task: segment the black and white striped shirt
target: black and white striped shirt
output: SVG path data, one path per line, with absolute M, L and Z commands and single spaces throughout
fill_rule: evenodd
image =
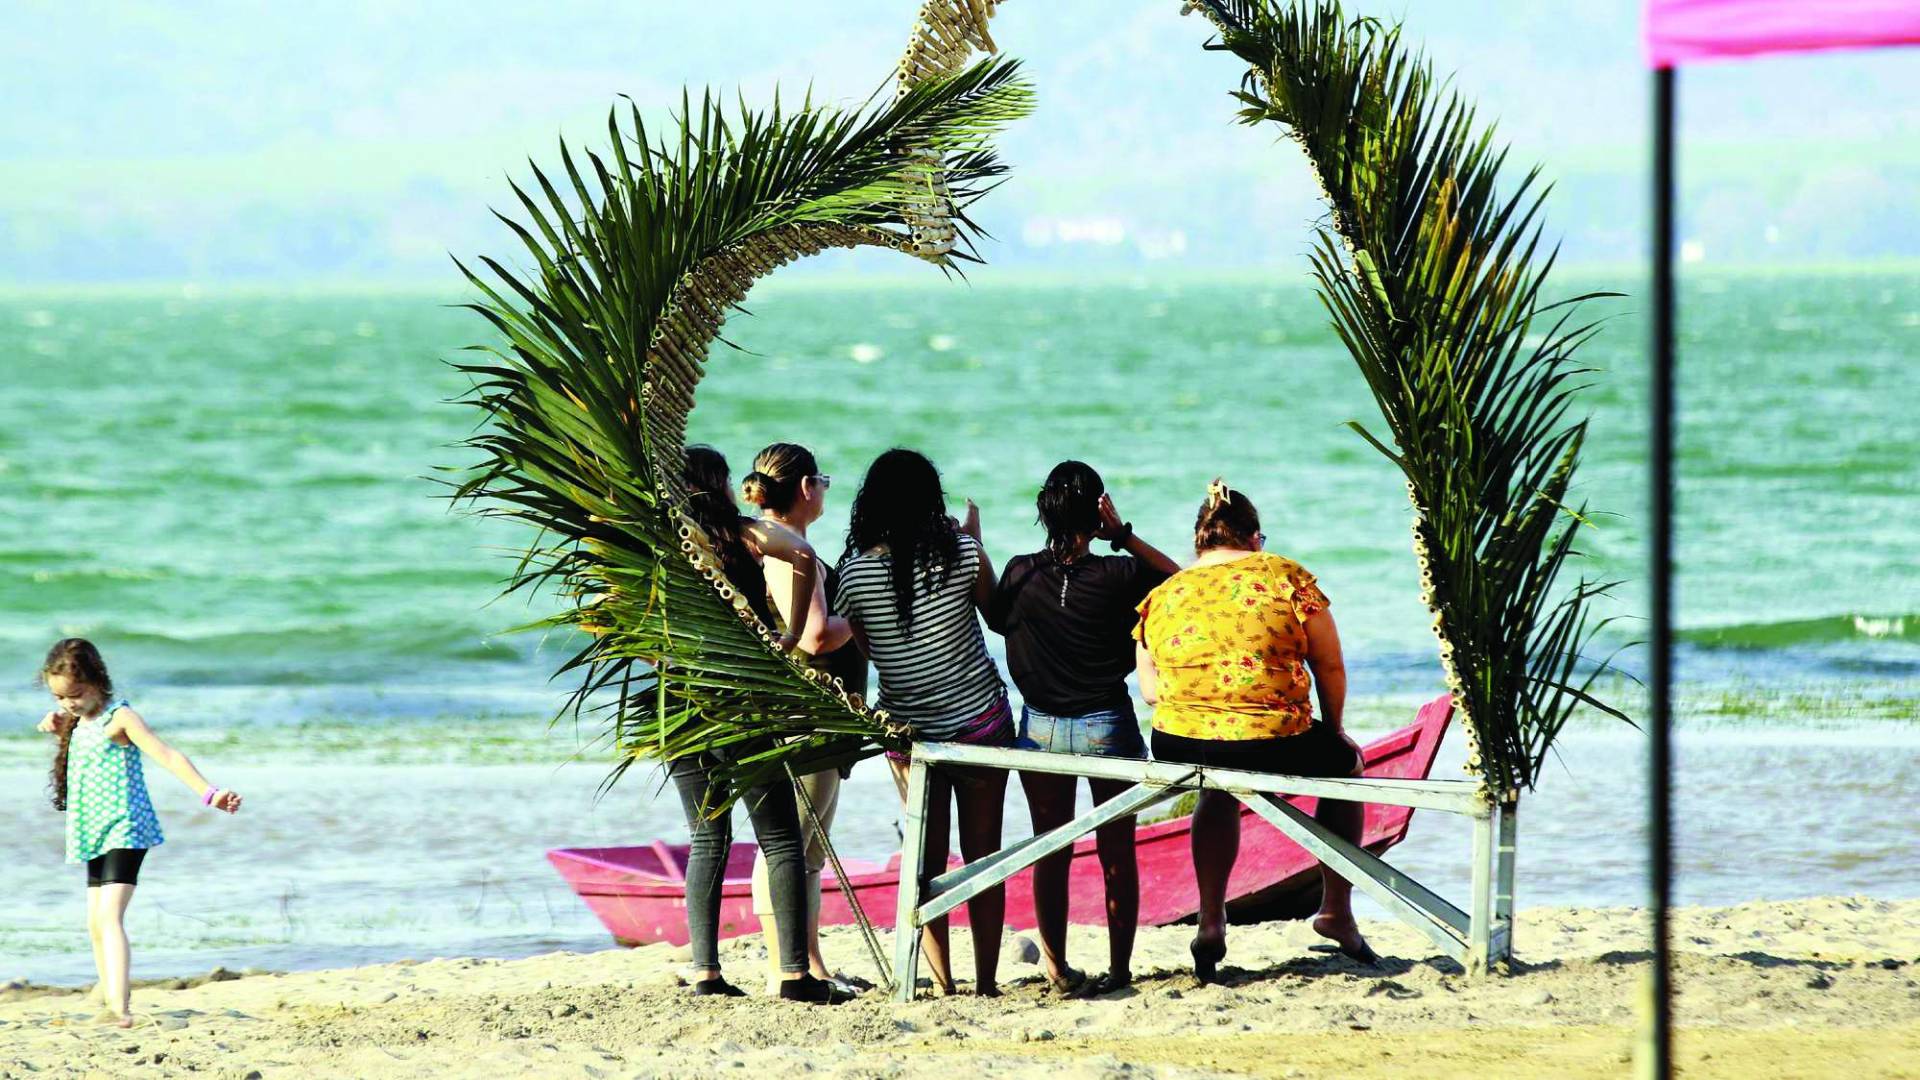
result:
M 1004 683 L 987 649 L 972 595 L 983 557 L 979 543 L 964 533 L 959 538 L 960 561 L 931 583 L 917 575 L 910 631 L 903 632 L 890 578 L 891 553 L 859 553 L 840 564 L 834 609 L 861 625 L 881 682 L 877 706 L 911 725 L 919 738 L 935 742 L 950 739 L 1005 694 Z

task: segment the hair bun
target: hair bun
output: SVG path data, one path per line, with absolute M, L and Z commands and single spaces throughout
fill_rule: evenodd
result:
M 742 481 L 742 496 L 744 500 L 757 506 L 765 506 L 769 495 L 767 488 L 772 479 L 757 471 L 749 473 Z

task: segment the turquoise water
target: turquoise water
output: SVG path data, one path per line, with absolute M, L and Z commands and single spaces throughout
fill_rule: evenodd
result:
M 548 662 L 535 639 L 495 636 L 529 614 L 521 601 L 487 607 L 517 534 L 447 510 L 434 469 L 466 460 L 453 445 L 475 419 L 443 402 L 463 389 L 444 361 L 481 334 L 478 319 L 423 296 L 306 298 L 0 298 L 0 350 L 10 377 L 0 408 L 0 650 L 25 677 L 39 648 L 63 632 L 96 636 L 130 686 L 300 688 L 275 711 L 300 715 L 435 711 L 431 696 L 367 702 L 401 688 L 528 690 Z M 1094 462 L 1142 533 L 1177 549 L 1208 477 L 1220 472 L 1265 507 L 1270 543 L 1318 571 L 1334 598 L 1350 652 L 1386 685 L 1425 687 L 1432 663 L 1407 545 L 1407 504 L 1390 466 L 1341 425 L 1374 409 L 1308 290 L 1253 282 L 944 284 L 763 289 L 729 331 L 745 352 L 720 351 L 692 426 L 741 465 L 772 439 L 805 440 L 840 482 L 817 542 L 832 549 L 863 464 L 889 444 L 921 446 L 943 467 L 951 493 L 980 502 L 990 549 L 1003 555 L 1035 546 L 1030 495 L 1050 464 L 1069 455 Z M 1920 397 L 1920 272 L 1705 278 L 1687 295 L 1682 395 L 1681 608 L 1699 674 L 1773 680 L 1911 676 L 1920 664 L 1920 580 L 1912 544 L 1920 460 L 1910 412 Z M 1587 543 L 1595 576 L 1637 579 L 1643 509 L 1641 328 L 1630 299 L 1594 309 L 1616 319 L 1591 349 L 1593 432 L 1581 493 L 1602 516 Z M 1631 581 L 1614 610 L 1630 617 L 1641 609 Z M 1580 277 L 1568 287 L 1621 283 Z
M 488 873 L 544 882 L 541 847 L 671 833 L 636 781 L 593 811 L 589 797 L 604 767 L 588 733 L 546 727 L 561 693 L 544 682 L 568 643 L 498 633 L 545 610 L 520 599 L 491 603 L 517 532 L 448 510 L 435 467 L 461 464 L 472 411 L 443 404 L 464 386 L 445 361 L 482 335 L 479 320 L 429 295 L 0 297 L 0 659 L 8 817 L 34 826 L 0 842 L 0 897 L 65 895 L 53 816 L 31 809 L 44 748 L 29 727 L 45 708 L 32 671 L 52 639 L 82 633 L 100 642 L 125 692 L 208 766 L 250 771 L 268 785 L 255 819 L 329 809 L 307 786 L 343 791 L 376 824 L 406 821 L 420 857 L 396 866 L 362 830 L 334 833 L 275 818 L 274 842 L 306 845 L 312 870 L 258 881 L 243 925 L 222 926 L 219 942 L 295 941 L 292 963 L 379 953 L 425 937 L 443 951 L 582 933 L 573 915 L 536 932 L 494 907 L 483 932 L 408 907 L 405 920 L 357 900 L 376 878 L 429 907 L 465 910 L 432 855 L 435 837 L 464 836 L 456 792 L 484 792 L 484 770 L 516 764 L 566 779 L 553 789 L 579 805 L 488 814 L 487 844 L 452 845 L 466 879 Z M 1093 462 L 1140 533 L 1177 550 L 1209 478 L 1220 473 L 1262 505 L 1270 544 L 1316 570 L 1336 603 L 1361 724 L 1382 728 L 1435 688 L 1435 666 L 1414 579 L 1404 492 L 1388 464 L 1341 424 L 1374 408 L 1307 288 L 1252 279 L 997 282 L 984 270 L 974 283 L 781 285 L 757 291 L 712 368 L 692 430 L 744 467 L 758 446 L 777 439 L 808 442 L 837 481 L 815 543 L 832 551 L 864 462 L 894 443 L 924 448 L 943 468 L 951 495 L 980 502 L 988 547 L 1000 558 L 1037 545 L 1031 494 L 1052 463 L 1069 455 Z M 1903 746 L 1920 711 L 1920 571 L 1916 569 L 1920 451 L 1911 419 L 1920 396 L 1920 270 L 1789 275 L 1694 275 L 1684 299 L 1680 584 L 1687 722 L 1700 730 L 1819 729 Z M 1591 349 L 1593 430 L 1580 493 L 1601 515 L 1587 543 L 1593 576 L 1630 579 L 1611 611 L 1635 637 L 1644 503 L 1642 325 L 1629 299 L 1594 308 L 1614 320 Z M 63 913 L 0 900 L 0 956 L 66 957 Z M 1633 756 L 1631 732 L 1591 725 L 1606 753 L 1565 755 L 1571 776 L 1616 772 Z M 1577 875 L 1537 883 L 1535 897 L 1635 897 L 1630 875 L 1609 889 Z M 883 849 L 894 807 L 879 783 L 858 828 Z M 306 889 L 305 922 L 267 917 L 272 889 Z M 243 859 L 255 841 L 206 832 L 224 821 L 194 829 Z M 1637 289 L 1637 282 L 1584 274 L 1567 287 Z M 1811 872 L 1789 884 L 1797 892 L 1847 891 Z M 1838 798 L 1899 798 L 1893 782 Z

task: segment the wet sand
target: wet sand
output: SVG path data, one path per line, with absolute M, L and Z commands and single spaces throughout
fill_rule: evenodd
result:
M 1398 924 L 1366 923 L 1384 963 L 1372 971 L 1312 948 L 1319 940 L 1300 922 L 1233 928 L 1223 985 L 1197 985 L 1186 965 L 1187 927 L 1143 931 L 1132 990 L 1090 1002 L 1053 997 L 1016 940 L 1003 952 L 1003 998 L 928 998 L 898 1006 L 874 996 L 830 1010 L 756 997 L 731 1003 L 690 997 L 680 981 L 685 952 L 667 946 L 503 960 L 452 959 L 206 981 L 183 989 L 141 988 L 134 1001 L 139 1023 L 131 1032 L 91 1027 L 81 995 L 16 988 L 0 998 L 0 1076 L 189 1075 L 230 1077 L 505 1076 L 639 1077 L 814 1074 L 855 1077 L 1052 1076 L 1056 1077 L 1619 1076 L 1630 1071 L 1647 972 L 1644 911 L 1630 908 L 1537 908 L 1521 913 L 1519 962 L 1508 976 L 1471 980 Z M 1684 909 L 1677 913 L 1679 1056 L 1690 1077 L 1920 1077 L 1920 902 L 1850 897 Z M 765 954 L 754 939 L 727 943 L 723 959 L 734 982 L 756 991 Z M 829 960 L 848 975 L 873 975 L 858 934 L 836 929 L 826 937 Z M 1075 927 L 1072 945 L 1077 964 L 1105 956 L 1100 933 Z M 956 932 L 956 971 L 971 972 L 964 933 Z

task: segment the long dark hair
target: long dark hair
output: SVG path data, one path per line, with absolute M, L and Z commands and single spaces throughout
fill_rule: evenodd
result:
M 960 561 L 959 533 L 947 512 L 940 475 L 934 464 L 918 452 L 896 447 L 883 453 L 872 462 L 853 500 L 846 542 L 847 556 L 883 545 L 890 551 L 890 580 L 903 633 L 910 631 L 912 599 L 916 588 L 916 578 L 933 588 L 944 583 Z
M 766 447 L 755 457 L 753 471 L 743 478 L 742 494 L 747 501 L 775 513 L 784 513 L 791 509 L 798 498 L 802 482 L 808 477 L 818 475 L 818 466 L 813 454 L 805 447 L 791 443 L 775 443 Z
M 103 659 L 95 646 L 85 639 L 69 638 L 57 642 L 48 653 L 40 672 L 40 680 L 43 685 L 53 676 L 64 677 L 96 690 L 106 698 L 113 694 L 113 684 Z M 56 720 L 57 749 L 49 776 L 49 792 L 54 809 L 64 812 L 67 808 L 66 797 L 71 735 L 79 718 L 63 713 Z
M 1077 538 L 1097 532 L 1100 526 L 1099 501 L 1105 489 L 1101 476 L 1088 464 L 1075 460 L 1066 460 L 1053 467 L 1037 497 L 1037 522 L 1045 528 L 1047 535 L 1047 551 L 1058 563 L 1066 564 L 1072 556 Z
M 732 494 L 728 462 L 719 451 L 708 445 L 693 445 L 685 450 L 684 478 L 689 491 L 684 510 L 705 532 L 727 576 L 737 587 L 744 588 L 754 575 L 748 567 L 756 565 L 743 539 L 741 512 Z

